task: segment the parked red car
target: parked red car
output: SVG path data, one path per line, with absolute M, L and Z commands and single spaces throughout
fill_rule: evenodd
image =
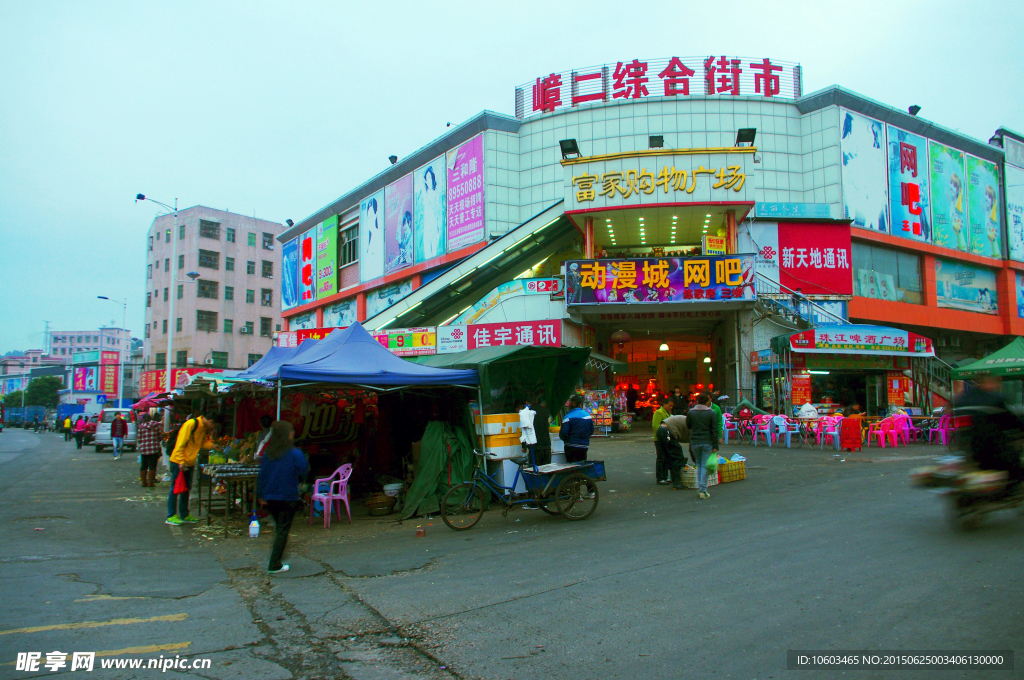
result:
M 99 414 L 90 416 L 85 427 L 84 442 L 87 445 L 91 443 L 95 436 L 97 426 L 99 419 Z

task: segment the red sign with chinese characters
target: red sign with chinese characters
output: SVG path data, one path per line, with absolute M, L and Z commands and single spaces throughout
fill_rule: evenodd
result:
M 845 225 L 796 223 L 779 222 L 778 227 L 780 282 L 783 286 L 806 295 L 852 295 L 853 289 L 851 239 L 850 227 Z
M 792 383 L 791 400 L 793 405 L 799 407 L 806 403 L 810 403 L 812 399 L 811 380 L 811 374 L 794 373 L 792 377 Z
M 483 347 L 503 345 L 528 345 L 560 347 L 562 339 L 562 321 L 554 320 L 475 324 L 468 326 L 467 349 L 471 350 Z
M 145 396 L 154 391 L 162 392 L 166 391 L 164 387 L 165 369 L 147 371 L 143 372 L 140 377 L 139 392 L 141 396 Z M 172 369 L 172 380 L 176 386 L 180 380 L 182 375 L 196 375 L 202 373 L 221 373 L 224 369 L 207 367 L 195 367 L 193 368 L 180 368 Z
M 318 340 L 326 338 L 332 332 L 341 328 L 330 327 L 324 328 L 304 329 L 293 331 L 284 331 L 276 333 L 276 346 L 283 347 L 297 347 L 303 341 L 307 339 L 314 339 Z
M 677 57 L 655 60 L 628 59 L 614 63 L 540 76 L 517 88 L 516 116 L 520 118 L 588 103 L 626 99 L 699 95 L 748 96 L 799 98 L 802 94 L 802 76 L 799 64 L 784 62 L 763 57 L 753 58 L 722 55 Z

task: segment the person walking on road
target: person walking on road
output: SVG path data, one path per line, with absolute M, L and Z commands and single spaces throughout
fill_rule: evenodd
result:
M 74 427 L 74 436 L 76 443 L 76 449 L 82 449 L 86 429 L 87 419 L 80 416 L 77 420 Z
M 665 460 L 666 453 L 659 434 L 660 425 L 664 420 L 672 415 L 673 407 L 673 402 L 671 398 L 667 398 L 662 401 L 659 407 L 654 413 L 652 417 L 652 422 L 653 438 L 655 446 L 656 458 L 655 475 L 657 484 L 664 485 L 669 483 L 669 476 L 666 465 Z
M 674 415 L 663 420 L 659 429 L 659 434 L 666 429 L 672 443 L 676 445 L 672 447 L 663 446 L 666 467 L 671 475 L 674 490 L 680 490 L 684 488 L 682 478 L 682 469 L 686 463 L 686 454 L 684 449 L 689 447 L 690 439 L 690 433 L 686 423 L 686 415 Z M 659 437 L 664 441 L 664 436 Z
M 710 395 L 702 392 L 697 399 L 697 404 L 692 407 L 686 417 L 686 425 L 690 432 L 690 443 L 691 453 L 697 465 L 699 492 L 699 498 L 704 499 L 710 498 L 708 491 L 706 462 L 711 455 L 717 455 L 718 447 L 717 429 L 715 412 L 710 408 Z
M 116 413 L 114 419 L 111 423 L 111 434 L 113 446 L 113 459 L 116 460 L 120 458 L 124 448 L 124 440 L 128 433 L 128 426 L 127 422 L 123 417 L 121 413 Z
M 142 487 L 156 487 L 156 469 L 161 453 L 161 440 L 163 432 L 162 423 L 148 414 L 145 414 L 138 428 L 137 437 L 140 456 L 140 478 Z
M 63 422 L 63 426 L 64 440 L 66 442 L 71 440 L 72 436 L 72 422 L 70 416 L 66 416 Z
M 559 435 L 565 445 L 564 449 L 567 463 L 583 462 L 587 460 L 590 438 L 594 430 L 593 420 L 590 414 L 583 408 L 583 399 L 582 395 L 574 394 L 569 401 L 571 409 L 562 422 Z
M 172 485 L 168 496 L 166 524 L 173 525 L 198 522 L 200 520 L 189 512 L 189 495 L 192 482 L 192 475 L 200 451 L 208 435 L 212 433 L 217 417 L 201 415 L 186 421 L 179 429 L 175 445 L 170 457 L 170 476 Z M 183 476 L 185 490 L 181 493 L 175 493 L 179 475 Z
M 290 570 L 288 565 L 281 562 L 287 544 L 288 536 L 296 510 L 300 506 L 298 485 L 305 477 L 308 471 L 308 463 L 303 453 L 294 446 L 294 428 L 288 421 L 275 421 L 271 426 L 272 432 L 261 460 L 257 483 L 257 498 L 260 505 L 266 506 L 274 520 L 275 536 L 268 566 L 268 574 L 275 574 Z

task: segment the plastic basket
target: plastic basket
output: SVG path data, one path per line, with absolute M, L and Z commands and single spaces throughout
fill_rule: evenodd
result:
M 742 460 L 737 462 L 719 463 L 718 467 L 719 479 L 720 483 L 724 483 L 733 482 L 745 479 L 745 464 Z
M 693 467 L 686 467 L 681 471 L 683 484 L 684 488 L 699 488 L 697 473 L 697 469 Z M 709 487 L 719 484 L 719 475 L 717 474 L 708 474 L 707 483 Z M 720 464 L 718 470 L 722 470 Z

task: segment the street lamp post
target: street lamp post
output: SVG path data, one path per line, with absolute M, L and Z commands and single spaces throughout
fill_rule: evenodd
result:
M 166 204 L 147 197 L 142 193 L 136 195 L 136 201 L 149 201 L 154 203 L 174 212 L 174 226 L 172 230 L 172 255 L 171 262 L 174 275 L 170 277 L 170 283 L 174 289 L 169 300 L 168 338 L 166 352 L 165 381 L 165 391 L 169 392 L 172 388 L 171 378 L 172 374 L 172 360 L 174 327 L 173 323 L 175 302 L 177 290 L 177 261 L 178 219 L 177 197 L 172 208 Z
M 118 353 L 119 358 L 118 365 L 118 380 L 117 407 L 121 408 L 124 389 L 123 383 L 124 379 L 123 366 L 124 346 L 123 344 Z M 123 306 L 122 336 L 120 340 L 124 340 L 123 335 L 125 331 L 126 321 L 126 311 L 127 299 L 120 301 L 104 296 L 96 296 L 100 299 L 117 302 L 121 302 Z

